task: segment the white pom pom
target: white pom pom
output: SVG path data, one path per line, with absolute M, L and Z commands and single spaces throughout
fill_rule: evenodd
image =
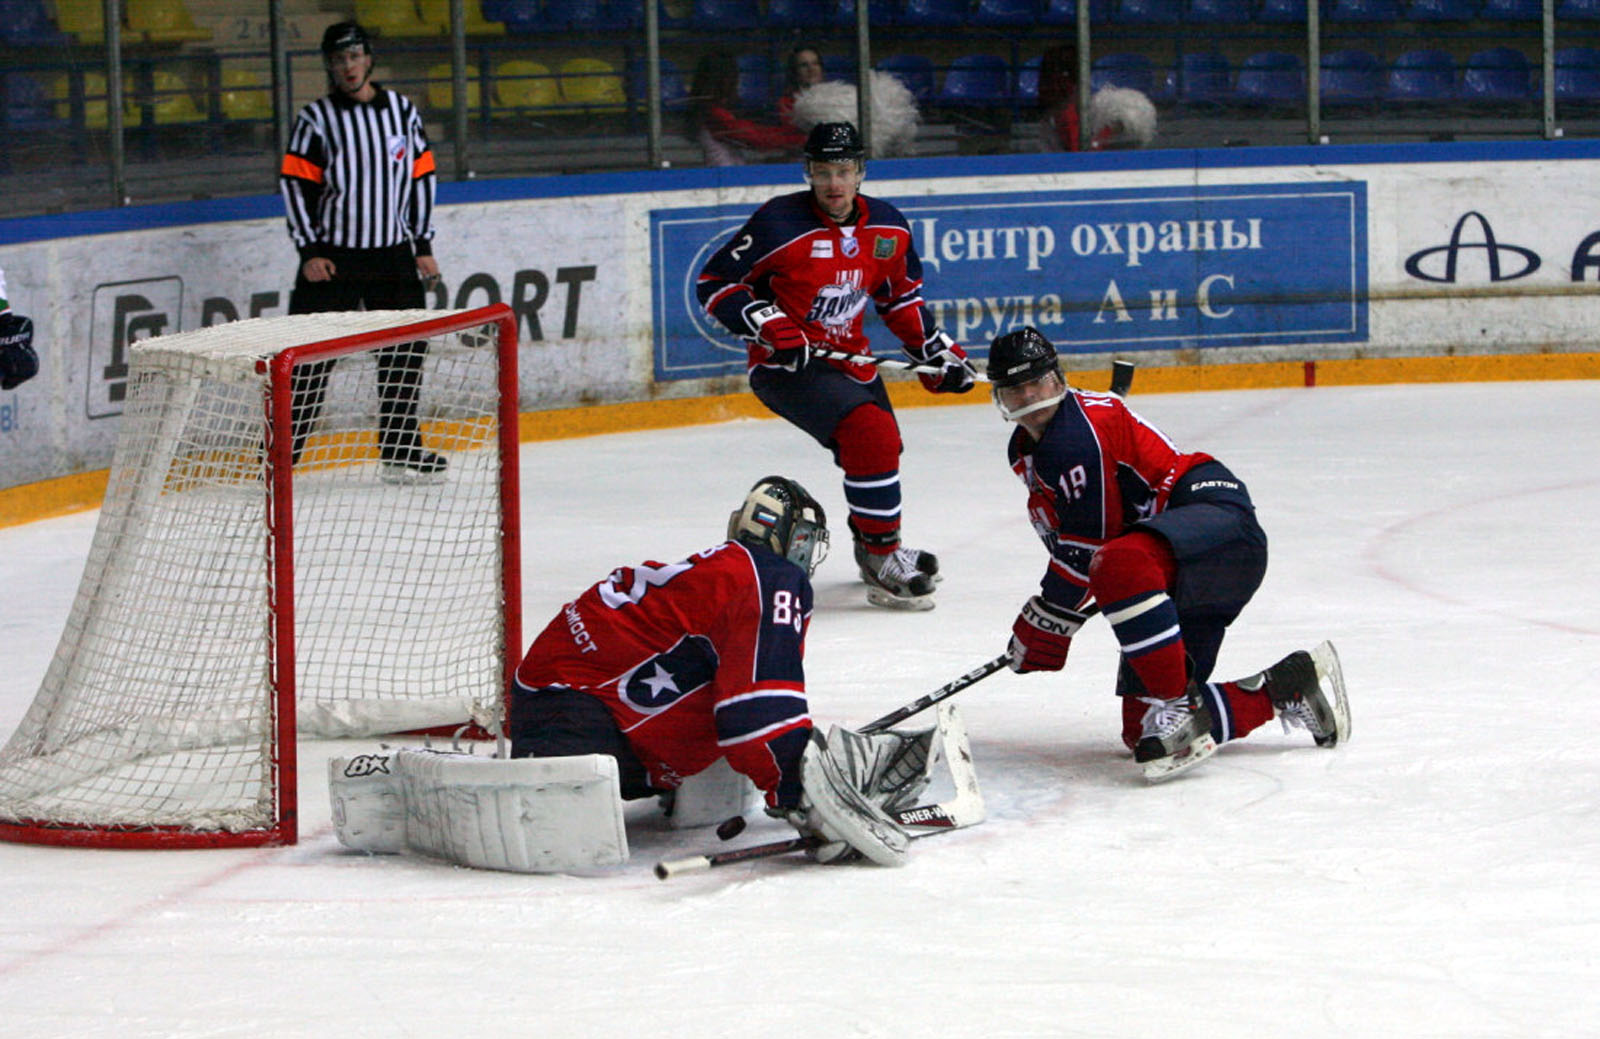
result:
M 1113 137 L 1107 142 L 1106 147 L 1145 147 L 1153 141 L 1156 132 L 1157 114 L 1154 106 L 1147 96 L 1135 89 L 1108 86 L 1096 91 L 1091 99 L 1088 112 L 1091 137 L 1097 136 L 1104 128 L 1113 127 Z
M 889 74 L 874 70 L 871 74 L 873 158 L 911 154 L 920 117 L 914 96 L 899 80 Z M 823 122 L 857 122 L 857 87 L 851 83 L 829 81 L 809 87 L 796 95 L 792 119 L 798 128 L 806 131 Z

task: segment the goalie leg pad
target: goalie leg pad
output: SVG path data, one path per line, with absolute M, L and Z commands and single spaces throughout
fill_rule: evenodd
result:
M 382 753 L 336 758 L 329 760 L 329 790 L 335 833 L 341 844 L 354 850 L 383 854 L 395 854 L 404 850 L 406 814 L 400 778 L 393 766 L 393 754 Z
M 622 864 L 629 859 L 616 762 L 608 755 L 513 759 L 481 758 L 468 755 L 402 750 L 396 754 L 406 807 L 406 845 L 413 850 L 472 867 L 530 873 L 560 872 Z
M 719 824 L 735 816 L 741 816 L 757 807 L 762 800 L 753 782 L 730 766 L 724 758 L 720 758 L 713 765 L 685 779 L 673 793 L 669 817 L 673 829 L 693 828 Z

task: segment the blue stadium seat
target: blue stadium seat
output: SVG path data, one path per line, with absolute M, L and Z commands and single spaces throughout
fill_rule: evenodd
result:
M 1478 17 L 1485 20 L 1504 21 L 1542 21 L 1542 0 L 1485 0 L 1478 12 Z
M 1307 18 L 1306 0 L 1263 0 L 1256 14 L 1256 20 L 1265 23 L 1285 23 L 1305 26 Z
M 1009 68 L 1004 58 L 987 54 L 963 55 L 953 60 L 947 71 L 937 98 L 941 104 L 953 106 L 985 106 L 1005 104 L 1009 98 L 1008 82 Z
M 1356 49 L 1342 49 L 1326 52 L 1322 55 L 1319 81 L 1321 98 L 1324 103 L 1335 106 L 1370 104 L 1382 97 L 1384 90 L 1384 66 L 1377 56 L 1369 52 Z
M 1207 106 L 1221 104 L 1231 100 L 1233 93 L 1230 63 L 1220 52 L 1186 52 L 1180 56 L 1175 76 L 1175 87 L 1179 103 Z
M 1039 83 L 1042 58 L 1037 56 L 1027 60 L 1019 69 L 1015 97 L 1018 108 L 1029 108 L 1037 106 L 1039 95 Z
M 1557 50 L 1555 55 L 1554 88 L 1556 98 L 1561 101 L 1576 101 L 1587 102 L 1600 101 L 1600 50 L 1586 47 L 1571 47 Z
M 766 19 L 768 25 L 783 28 L 804 28 L 808 29 L 826 24 L 831 12 L 831 4 L 826 0 L 768 0 Z
M 903 0 L 898 15 L 898 24 L 909 27 L 950 27 L 961 26 L 966 23 L 969 10 L 968 0 Z
M 1327 20 L 1335 22 L 1388 22 L 1402 20 L 1401 0 L 1333 0 L 1325 9 Z
M 543 0 L 543 15 L 541 20 L 546 30 L 562 30 L 584 32 L 603 32 L 626 29 L 642 22 L 642 11 L 634 12 L 641 5 L 621 0 Z
M 737 96 L 741 106 L 753 110 L 767 109 L 774 101 L 772 62 L 765 53 L 738 55 L 737 62 L 739 71 Z
M 56 115 L 50 98 L 44 86 L 32 76 L 21 72 L 4 73 L 5 81 L 6 106 L 4 114 L 4 124 L 8 130 L 25 131 L 53 130 L 65 127 L 68 121 Z
M 1076 0 L 1045 0 L 1044 7 L 1039 17 L 1043 24 L 1076 25 Z M 1091 24 L 1102 25 L 1110 21 L 1114 6 L 1114 0 L 1090 0 Z
M 1169 25 L 1178 24 L 1182 19 L 1182 11 L 1181 0 L 1120 0 L 1113 16 L 1113 21 L 1120 24 L 1147 25 Z
M 686 77 L 671 59 L 661 58 L 660 63 L 660 86 L 663 109 L 678 108 L 685 104 L 688 94 Z M 648 79 L 645 60 L 641 58 L 634 58 L 627 63 L 625 77 L 627 95 L 642 106 L 647 103 Z
M 1595 21 L 1600 20 L 1600 0 L 1559 0 L 1555 13 L 1558 20 L 1569 21 Z
M 977 0 L 969 19 L 971 25 L 993 27 L 1016 26 L 1031 26 L 1037 21 L 1039 14 L 1039 5 L 1037 0 Z
M 527 35 L 548 31 L 551 27 L 546 21 L 538 0 L 483 0 L 481 7 L 485 18 L 503 23 L 511 35 Z
M 875 63 L 875 69 L 892 75 L 908 89 L 920 104 L 929 100 L 934 95 L 935 75 L 933 62 L 927 56 L 912 54 L 898 54 Z
M 894 0 L 869 0 L 869 23 L 874 27 L 884 27 L 897 24 L 898 14 Z M 836 25 L 856 26 L 857 10 L 856 0 L 834 0 L 832 20 Z
M 759 23 L 759 13 L 754 5 L 743 0 L 693 0 L 688 19 L 692 27 L 701 31 L 724 31 L 756 28 Z
M 1241 62 L 1235 82 L 1234 99 L 1240 103 L 1253 106 L 1278 106 L 1294 104 L 1303 101 L 1306 95 L 1303 63 L 1297 55 L 1270 51 L 1250 55 Z
M 1190 0 L 1185 13 L 1185 21 L 1195 24 L 1247 24 L 1251 19 L 1251 5 L 1249 0 Z
M 1465 101 L 1521 101 L 1532 97 L 1532 73 L 1527 57 L 1520 51 L 1507 47 L 1494 47 L 1474 53 L 1463 64 L 1460 94 Z
M 1433 22 L 1470 21 L 1477 17 L 1479 0 L 1409 0 L 1406 10 L 1406 19 L 1415 22 Z
M 24 48 L 39 47 L 60 47 L 68 43 L 68 37 L 57 29 L 44 5 L 44 0 L 0 0 L 0 41 L 11 46 Z
M 1457 95 L 1455 68 L 1451 55 L 1441 50 L 1423 49 L 1405 52 L 1396 57 L 1387 73 L 1385 95 L 1388 100 L 1401 103 L 1440 103 L 1454 100 Z
M 1148 96 L 1155 93 L 1155 78 L 1151 60 L 1142 53 L 1116 53 L 1104 55 L 1094 60 L 1091 69 L 1091 92 L 1106 86 L 1124 87 L 1140 91 Z

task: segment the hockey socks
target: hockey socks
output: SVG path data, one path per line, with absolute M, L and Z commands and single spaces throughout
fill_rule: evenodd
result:
M 898 546 L 901 512 L 901 492 L 898 469 L 901 440 L 893 414 L 875 405 L 865 404 L 850 411 L 834 429 L 835 458 L 844 472 L 843 490 L 850 513 L 850 524 L 859 541 L 864 540 L 872 554 L 888 554 Z
M 1186 654 L 1176 606 L 1166 591 L 1177 570 L 1170 548 L 1162 538 L 1143 532 L 1134 532 L 1108 542 L 1097 551 L 1090 568 L 1091 591 L 1111 625 L 1127 661 L 1149 696 L 1168 701 L 1184 695 L 1189 681 Z

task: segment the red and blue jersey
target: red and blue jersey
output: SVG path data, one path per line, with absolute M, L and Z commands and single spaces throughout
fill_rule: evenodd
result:
M 648 562 L 618 569 L 565 606 L 533 643 L 516 672 L 516 684 L 526 690 L 563 686 L 600 697 L 647 771 L 652 787 L 671 788 L 723 757 L 764 791 L 769 805 L 788 807 L 800 800 L 799 760 L 811 727 L 804 685 L 803 648 L 812 608 L 812 588 L 804 569 L 772 552 L 729 541 L 675 563 Z
M 750 340 L 749 365 L 764 364 L 771 352 L 756 340 L 757 328 L 747 315 L 751 310 L 773 303 L 798 324 L 810 340 L 831 350 L 870 355 L 869 341 L 862 328 L 867 305 L 871 303 L 894 335 L 910 348 L 917 349 L 938 329 L 922 299 L 922 268 L 907 221 L 894 205 L 858 194 L 853 222 L 840 225 L 818 208 L 810 190 L 779 196 L 764 204 L 706 264 L 697 281 L 698 298 L 707 311 L 733 334 Z M 870 366 L 833 362 L 864 383 L 876 378 L 876 370 Z
M 1195 466 L 1213 459 L 1205 453 L 1181 453 L 1160 430 L 1136 414 L 1118 396 L 1071 389 L 1037 441 L 1020 425 L 1013 433 L 1008 449 L 1011 466 L 1027 488 L 1030 521 L 1052 556 L 1040 589 L 1047 602 L 1078 610 L 1089 602 L 1089 564 L 1096 550 L 1133 524 L 1164 511 L 1176 481 Z

